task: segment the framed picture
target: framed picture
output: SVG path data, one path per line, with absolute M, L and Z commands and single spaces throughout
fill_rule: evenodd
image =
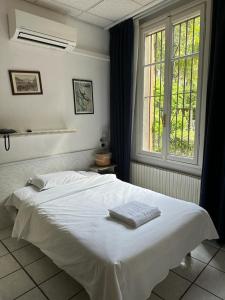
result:
M 92 81 L 88 80 L 72 79 L 73 86 L 74 100 L 74 104 L 75 114 L 94 114 L 93 94 L 93 85 Z
M 40 72 L 38 71 L 27 71 L 9 70 L 9 74 L 12 92 L 13 95 L 36 95 L 43 94 L 42 87 Z

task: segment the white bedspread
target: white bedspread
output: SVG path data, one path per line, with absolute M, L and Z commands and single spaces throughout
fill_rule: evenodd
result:
M 106 175 L 102 176 L 94 176 L 80 180 L 73 184 L 69 184 L 38 193 L 21 200 L 12 196 L 5 205 L 15 205 L 18 209 L 12 236 L 24 238 L 38 247 L 59 266 L 84 286 L 92 300 L 147 300 L 154 286 L 166 277 L 170 268 L 177 266 L 185 255 L 199 244 L 203 239 L 213 239 L 218 237 L 212 221 L 206 211 L 196 205 L 165 196 L 160 194 L 119 181 L 114 175 Z M 121 205 L 130 201 L 139 201 L 160 208 L 161 216 L 136 229 L 132 229 L 123 224 L 112 221 L 108 216 L 108 209 Z

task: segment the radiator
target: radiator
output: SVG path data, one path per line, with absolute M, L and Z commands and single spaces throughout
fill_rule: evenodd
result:
M 136 185 L 153 190 L 154 191 L 170 196 L 180 199 L 199 204 L 200 190 L 200 178 L 193 177 L 175 172 L 161 169 L 133 162 L 131 164 L 131 182 Z

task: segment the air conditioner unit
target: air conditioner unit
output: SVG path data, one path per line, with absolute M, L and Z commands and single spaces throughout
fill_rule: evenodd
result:
M 16 9 L 12 11 L 8 14 L 9 28 L 9 34 L 11 40 L 29 43 L 34 45 L 38 45 L 46 47 L 51 48 L 72 52 L 76 46 L 77 37 L 77 33 L 75 28 L 41 17 Z

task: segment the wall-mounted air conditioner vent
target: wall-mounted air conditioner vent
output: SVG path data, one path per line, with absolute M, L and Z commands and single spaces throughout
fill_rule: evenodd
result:
M 76 46 L 77 36 L 76 30 L 73 28 L 63 24 L 41 17 L 34 15 L 19 10 L 15 10 L 9 14 L 9 27 L 10 39 L 22 42 L 30 43 L 50 48 L 53 48 L 72 52 Z

